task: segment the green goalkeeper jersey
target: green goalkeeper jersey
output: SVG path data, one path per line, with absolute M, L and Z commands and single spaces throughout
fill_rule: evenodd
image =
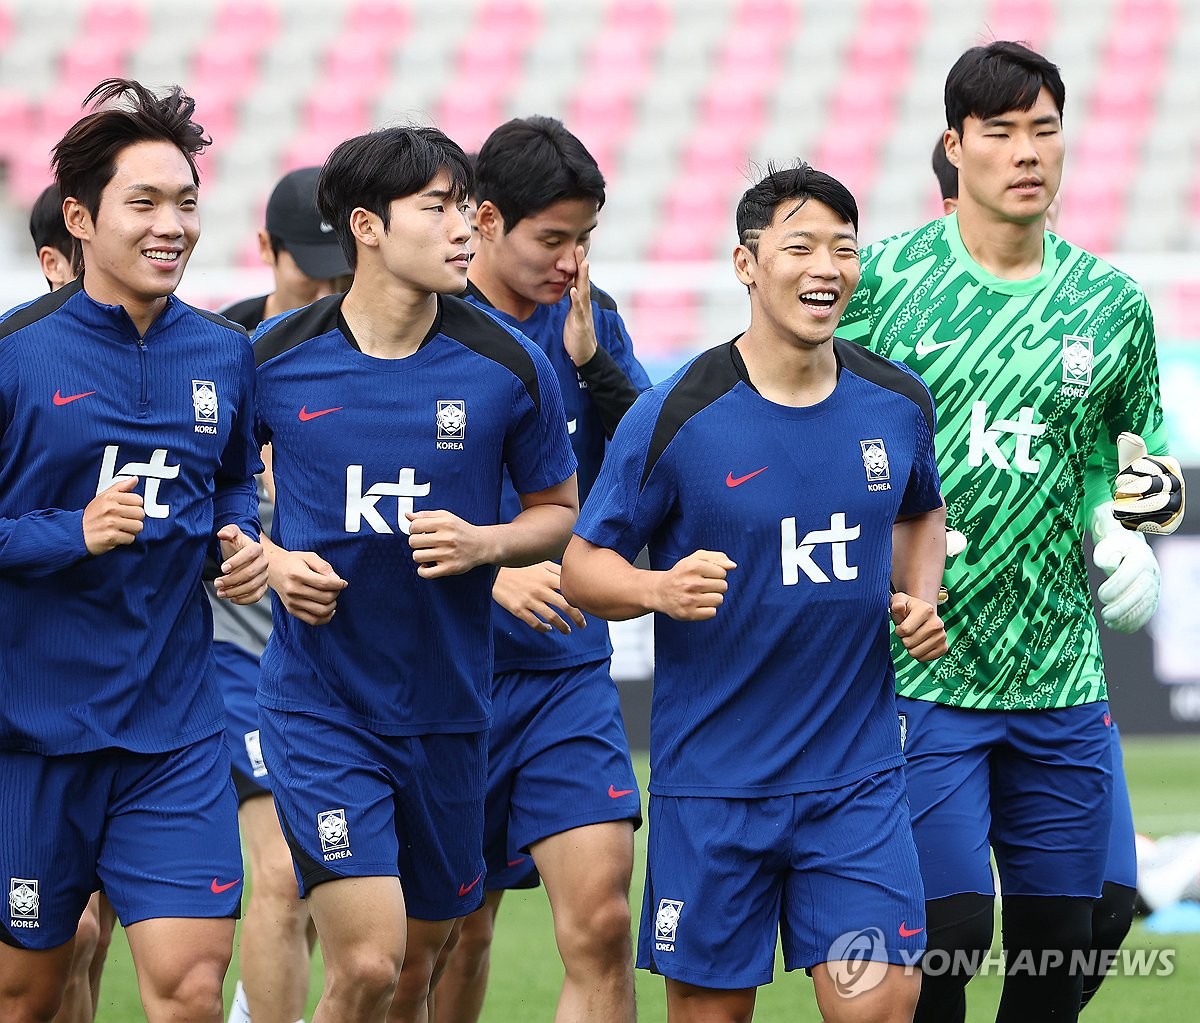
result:
M 1106 685 L 1084 554 L 1085 471 L 1089 458 L 1103 452 L 1111 474 L 1113 443 L 1122 430 L 1141 433 L 1152 453 L 1166 450 L 1152 318 L 1145 294 L 1128 276 L 1078 247 L 1047 232 L 1041 273 L 1029 280 L 1007 281 L 988 273 L 968 255 L 954 214 L 863 250 L 862 279 L 837 332 L 917 371 L 932 392 L 938 415 L 936 441 L 949 525 L 967 535 L 967 550 L 947 564 L 945 580 L 951 599 L 943 609 L 950 653 L 929 665 L 917 663 L 895 643 L 899 695 L 967 708 L 1002 710 L 1061 708 L 1106 699 Z

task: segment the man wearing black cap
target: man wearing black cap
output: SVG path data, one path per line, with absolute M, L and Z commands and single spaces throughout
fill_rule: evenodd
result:
M 260 753 L 256 696 L 260 657 L 272 628 L 270 599 L 229 611 L 228 602 L 217 600 L 211 583 L 207 583 L 214 616 L 214 657 L 226 707 L 226 734 L 239 801 L 239 820 L 254 883 L 244 917 L 239 954 L 241 975 L 228 1023 L 292 1023 L 302 1017 L 307 996 L 312 930 L 306 906 L 299 896 L 288 849 L 277 821 L 267 770 Z M 223 315 L 252 331 L 263 321 L 348 287 L 350 270 L 335 235 L 322 220 L 315 201 L 319 167 L 291 171 L 277 183 L 267 203 L 265 228 L 257 232 L 262 259 L 273 271 L 275 288 L 270 294 L 242 300 L 221 311 Z M 260 485 L 260 520 L 269 531 L 274 503 Z
M 287 173 L 276 185 L 268 201 L 264 228 L 258 231 L 261 258 L 273 271 L 275 288 L 271 294 L 242 300 L 221 311 L 223 315 L 252 331 L 259 323 L 292 309 L 300 307 L 340 290 L 338 278 L 349 276 L 350 269 L 330 227 L 322 221 L 315 204 L 316 185 L 320 167 L 306 167 Z

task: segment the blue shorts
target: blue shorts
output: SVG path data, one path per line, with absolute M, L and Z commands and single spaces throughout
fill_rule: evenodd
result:
M 23 949 L 54 949 L 72 938 L 92 891 L 104 890 L 124 926 L 151 918 L 231 918 L 239 915 L 242 873 L 236 802 L 224 739 L 219 733 L 176 751 L 159 754 L 143 754 L 111 749 L 84 754 L 49 756 L 13 751 L 0 751 L 0 802 L 9 825 L 0 831 L 0 876 L 9 881 L 7 910 L 0 918 L 0 941 Z
M 322 882 L 349 877 L 391 876 L 400 878 L 410 918 L 444 921 L 469 914 L 482 903 L 484 869 L 482 842 L 487 733 L 382 736 L 357 727 L 304 714 L 259 707 L 263 751 L 272 774 L 275 805 L 292 854 L 301 896 Z
M 551 671 L 515 671 L 496 674 L 493 681 L 493 723 L 489 740 L 488 786 L 485 819 L 486 888 L 496 890 L 535 886 L 538 879 L 527 850 L 539 840 L 577 827 L 624 819 L 641 824 L 640 792 L 631 761 L 616 688 L 605 660 Z
M 226 739 L 231 756 L 233 779 L 240 804 L 252 797 L 271 794 L 269 775 L 261 750 L 258 709 L 256 697 L 260 671 L 259 658 L 236 644 L 214 640 L 213 649 L 217 683 L 222 695 L 226 714 Z
M 1130 797 L 1124 769 L 1119 730 L 1114 720 L 1111 726 L 1113 774 L 1113 812 L 1108 851 L 1103 880 L 1135 889 L 1137 885 L 1137 871 L 1135 833 Z
M 898 697 L 914 832 L 927 896 L 931 900 L 968 892 L 995 894 L 989 851 L 994 851 L 1003 892 L 1017 895 L 1099 897 L 1110 843 L 1113 808 L 1111 721 L 1106 703 L 1099 702 L 1068 708 L 1037 711 L 969 710 Z
M 838 789 L 759 799 L 650 796 L 647 876 L 640 929 L 637 966 L 707 989 L 738 989 L 761 986 L 772 980 L 777 934 L 781 936 L 786 970 L 792 970 L 849 957 L 838 951 L 869 940 L 873 958 L 903 965 L 915 964 L 924 950 L 924 901 L 901 769 L 892 769 Z

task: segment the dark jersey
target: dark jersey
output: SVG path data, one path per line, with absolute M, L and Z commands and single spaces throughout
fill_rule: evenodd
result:
M 273 538 L 286 549 L 317 551 L 348 582 L 331 623 L 313 628 L 288 615 L 276 600 L 273 635 L 264 653 L 260 703 L 271 708 L 314 713 L 389 734 L 478 731 L 489 726 L 492 659 L 489 606 L 494 569 L 485 565 L 458 576 L 426 581 L 418 576 L 409 545 L 406 512 L 445 509 L 478 526 L 499 523 L 502 480 L 506 467 L 521 494 L 541 491 L 567 480 L 576 469 L 553 371 L 541 351 L 495 319 L 455 297 L 441 297 L 435 323 L 418 351 L 404 359 L 378 359 L 360 352 L 340 316 L 341 294 L 264 324 L 257 342 L 260 439 L 272 445 L 276 498 Z
M 928 393 L 915 374 L 851 344 L 834 341 L 840 369 L 836 386 L 829 398 L 807 408 L 784 407 L 762 398 L 745 379 L 735 347 L 729 343 L 699 356 L 672 378 L 643 395 L 623 420 L 577 525 L 577 534 L 630 560 L 648 543 L 652 569 L 663 571 L 698 549 L 725 552 L 735 563 L 724 603 L 711 621 L 686 623 L 655 615 L 656 668 L 651 721 L 651 792 L 666 795 L 758 797 L 838 787 L 902 763 L 895 705 L 888 614 L 893 524 L 898 516 L 925 513 L 941 505 L 933 445 L 934 413 Z
M 172 298 L 142 338 L 122 306 L 99 305 L 77 282 L 9 314 L 0 325 L 0 605 L 0 747 L 54 755 L 117 747 L 144 753 L 170 751 L 220 731 L 224 717 L 209 658 L 213 624 L 200 582 L 202 564 L 217 528 L 232 523 L 257 537 L 254 474 L 262 468 L 253 434 L 254 369 L 251 346 L 241 328 Z M 145 510 L 144 528 L 133 543 L 92 558 L 85 547 L 82 524 L 85 505 L 119 479 L 136 475 Z
M 544 352 L 553 367 L 561 391 L 568 432 L 579 464 L 578 481 L 581 502 L 585 499 L 600 469 L 609 436 L 640 392 L 651 386 L 648 378 L 633 353 L 632 344 L 613 298 L 593 287 L 593 320 L 599 348 L 591 360 L 577 369 L 563 346 L 563 328 L 570 309 L 570 295 L 553 305 L 539 305 L 524 322 L 494 308 L 477 288 L 469 285 L 465 300 L 486 309 L 490 314 L 517 329 Z M 555 630 L 548 633 L 538 633 L 497 604 L 492 603 L 496 672 L 523 669 L 551 670 L 607 658 L 612 652 L 606 621 L 587 615 L 587 627 L 565 635 Z M 510 482 L 506 478 L 501 510 L 505 520 L 512 520 L 522 509 Z
M 267 297 L 266 295 L 244 299 L 234 303 L 219 311 L 222 316 L 245 327 L 249 332 L 253 332 L 265 319 L 265 309 Z

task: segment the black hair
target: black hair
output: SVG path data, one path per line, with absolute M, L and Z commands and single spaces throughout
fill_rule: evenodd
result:
M 605 180 L 594 158 L 578 138 L 565 128 L 561 121 L 551 117 L 536 115 L 511 120 L 495 129 L 481 147 L 477 159 L 474 197 L 477 205 L 490 200 L 503 217 L 505 230 L 510 231 L 524 218 L 535 215 L 556 202 L 571 199 L 593 200 L 599 210 L 605 203 Z
M 759 235 L 771 222 L 779 205 L 790 200 L 800 200 L 801 205 L 810 198 L 823 203 L 858 232 L 858 208 L 854 197 L 840 181 L 802 161 L 798 161 L 794 166 L 780 170 L 773 164 L 768 164 L 765 177 L 745 192 L 738 204 L 736 218 L 739 243 L 756 255 Z
M 35 250 L 39 252 L 44 247 L 48 246 L 58 251 L 69 260 L 73 262 L 77 242 L 67 229 L 62 208 L 63 200 L 58 186 L 52 184 L 44 189 L 33 205 L 30 216 L 29 227 Z
M 1042 88 L 1047 88 L 1053 98 L 1061 119 L 1065 101 L 1065 88 L 1058 66 L 1021 43 L 1010 41 L 995 41 L 988 45 L 971 48 L 961 55 L 948 74 L 945 85 L 945 109 L 948 126 L 961 135 L 965 119 L 970 116 L 985 119 L 996 117 L 1008 111 L 1027 111 L 1034 105 Z
M 959 193 L 958 170 L 950 161 L 946 154 L 943 136 L 939 135 L 932 153 L 931 163 L 932 169 L 937 179 L 942 199 L 957 199 Z
M 97 217 L 101 194 L 116 172 L 116 158 L 125 148 L 141 142 L 164 141 L 175 145 L 187 159 L 194 184 L 200 185 L 196 157 L 211 142 L 200 125 L 192 120 L 196 102 L 177 85 L 160 98 L 137 81 L 112 77 L 99 83 L 84 100 L 83 107 L 92 106 L 94 110 L 76 122 L 53 148 L 52 162 L 57 183 L 63 197 L 72 197 L 81 203 L 93 219 Z M 123 98 L 127 101 L 126 107 L 104 106 Z
M 408 126 L 384 128 L 343 141 L 331 153 L 321 170 L 317 190 L 317 207 L 324 221 L 331 225 L 351 269 L 357 266 L 356 242 L 350 226 L 350 214 L 360 207 L 380 217 L 385 231 L 390 227 L 390 205 L 393 201 L 416 193 L 445 170 L 450 176 L 451 202 L 460 203 L 471 193 L 472 180 L 470 167 L 462 148 L 437 128 Z

